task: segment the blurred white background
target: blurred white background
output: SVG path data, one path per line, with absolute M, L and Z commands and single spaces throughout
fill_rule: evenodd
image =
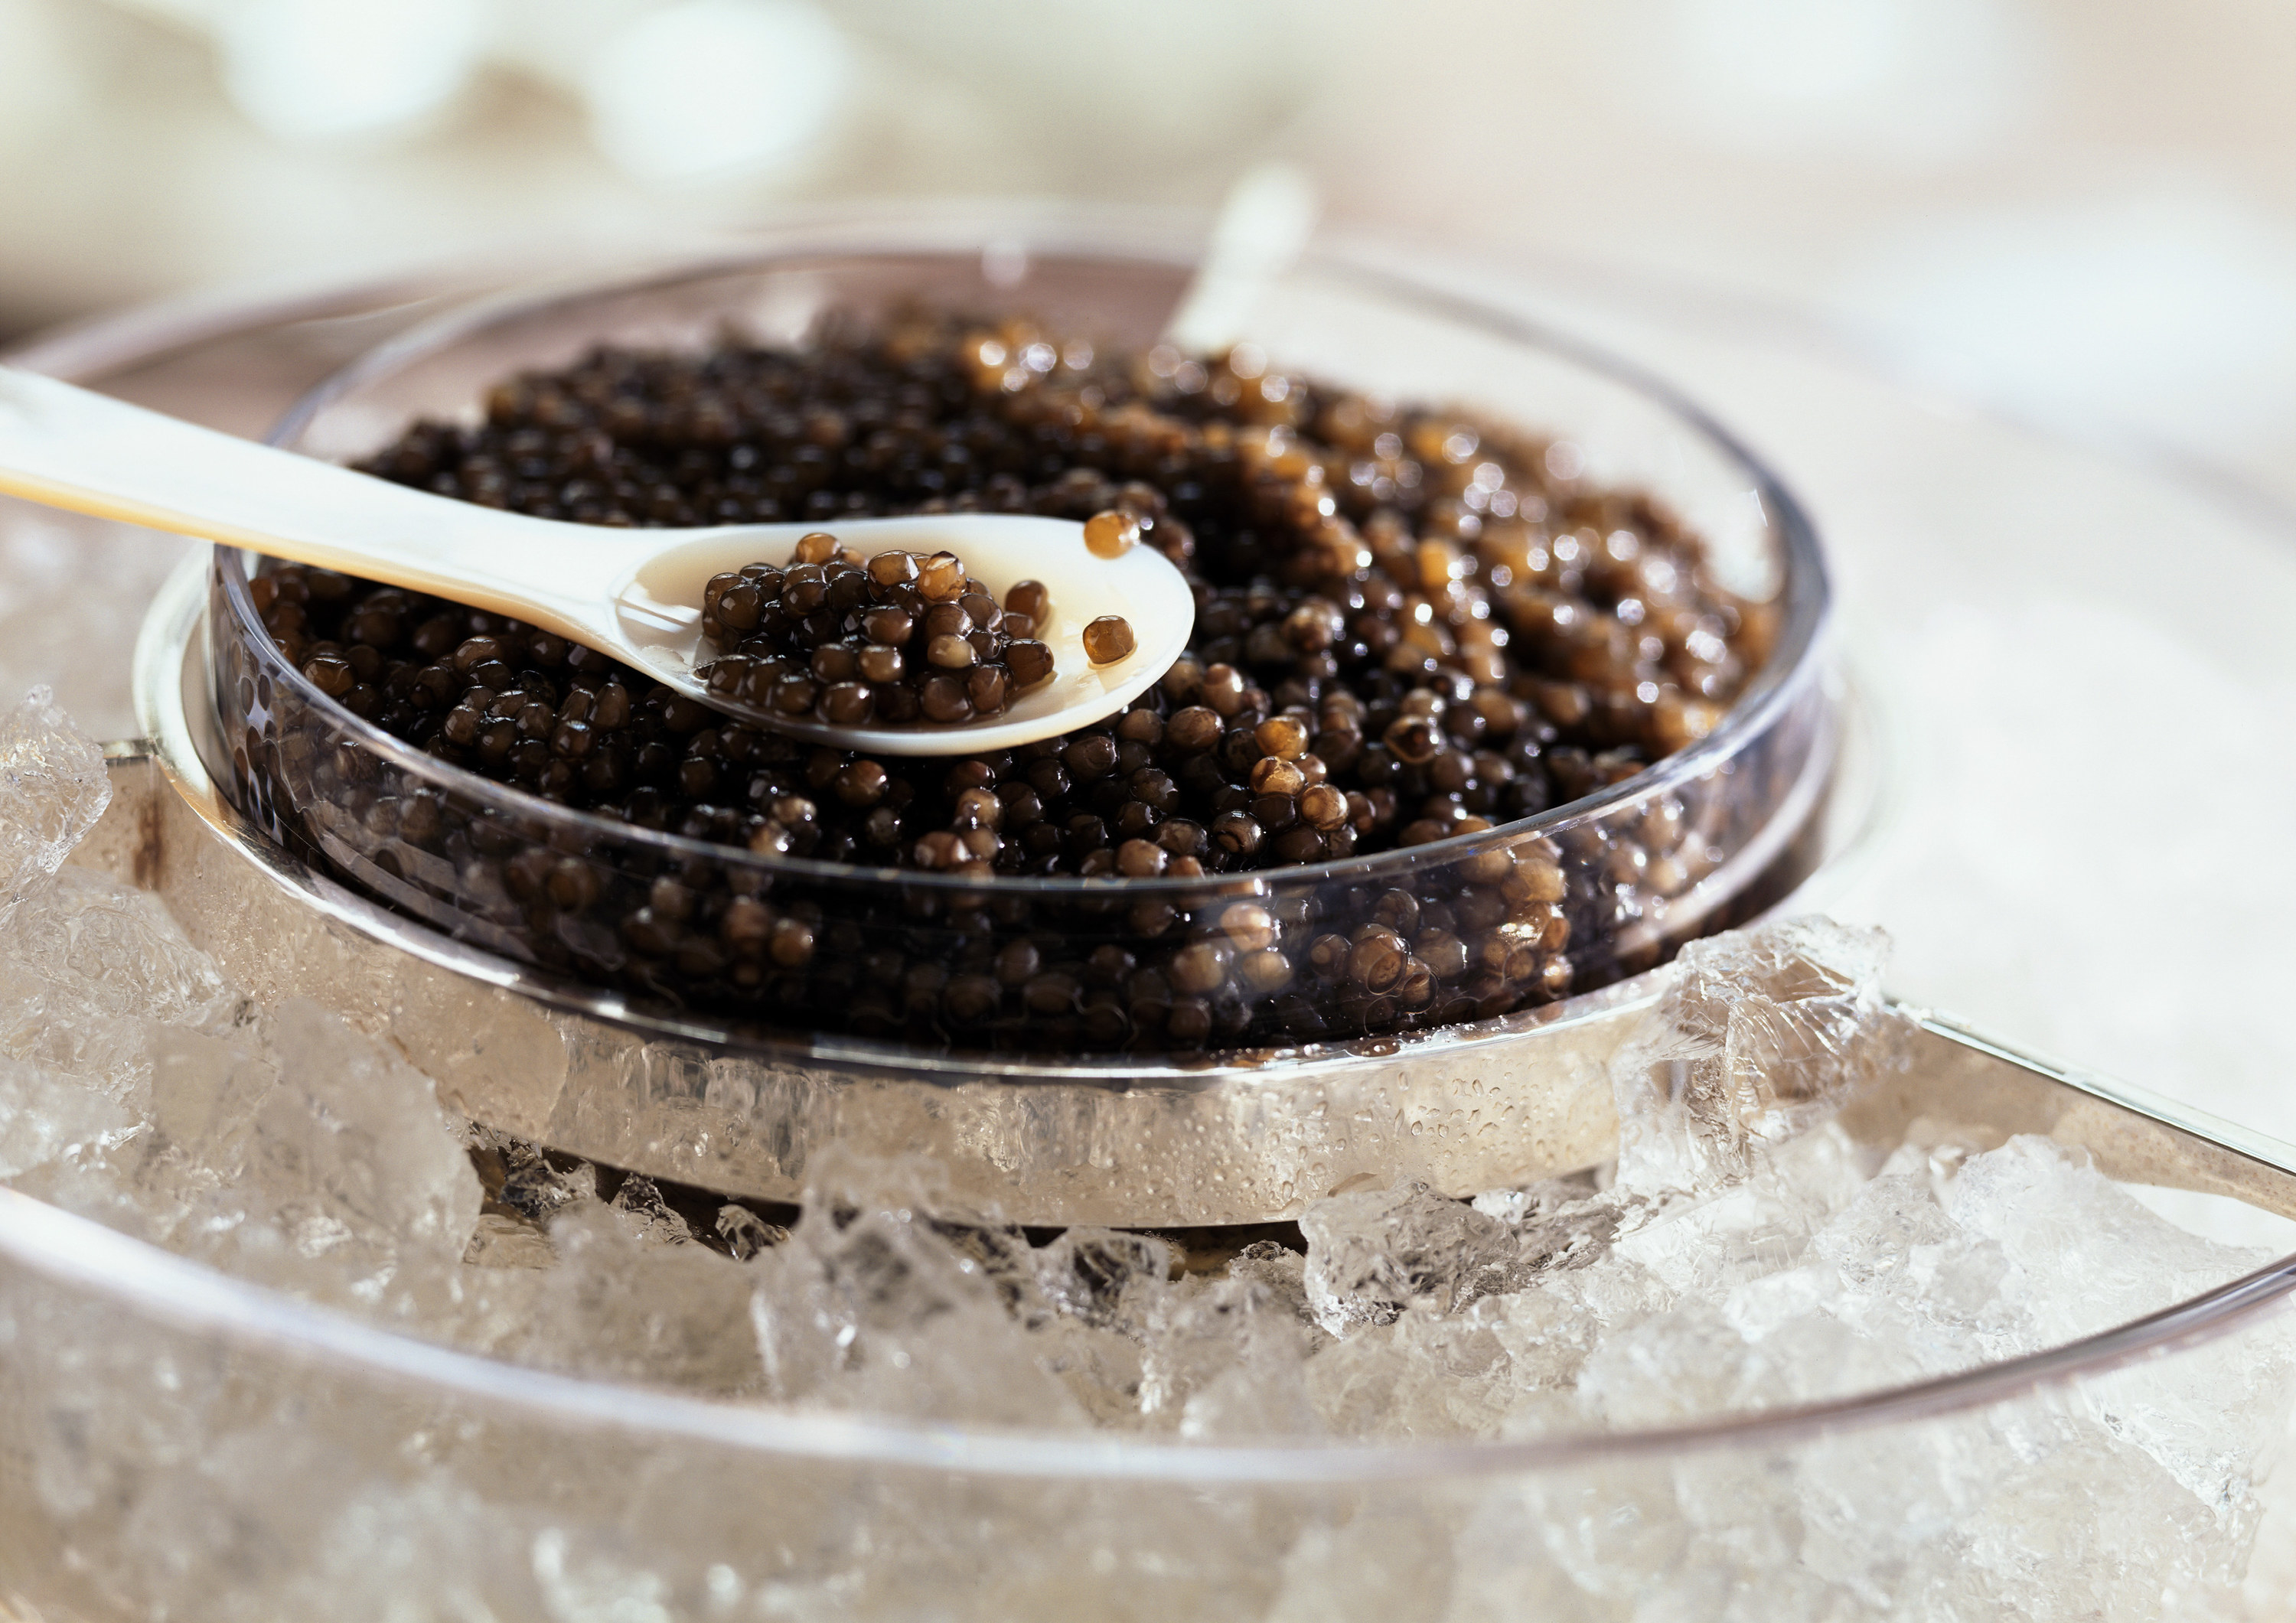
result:
M 216 282 L 317 277 L 545 240 L 602 246 L 739 225 L 794 201 L 993 193 L 1208 207 L 1248 161 L 1287 157 L 1316 177 L 1332 225 L 1558 275 L 1638 277 L 1864 346 L 1898 366 L 2030 418 L 2154 446 L 2296 496 L 2296 7 L 2249 0 L 1469 0 L 1401 8 L 1349 0 L 0 0 L 0 335 Z
M 823 205 L 997 196 L 1210 210 L 1242 173 L 1274 160 L 1307 175 L 1328 225 L 1638 358 L 1713 407 L 1783 470 L 1827 534 L 1871 750 L 1870 814 L 1812 902 L 1896 934 L 1898 988 L 2006 1033 L 2296 1138 L 2284 996 L 2296 975 L 2296 851 L 2284 833 L 2296 781 L 2296 7 L 2274 0 L 1432 0 L 1410 7 L 1323 0 L 0 0 L 0 339 L 151 299 L 310 286 L 463 266 L 460 276 L 668 250 Z M 0 504 L 0 682 L 47 681 L 102 736 L 134 731 L 119 647 L 180 544 Z M 106 386 L 246 431 L 410 312 L 344 316 L 454 275 L 347 296 L 270 341 L 185 343 Z M 164 317 L 41 351 L 82 373 L 181 323 Z

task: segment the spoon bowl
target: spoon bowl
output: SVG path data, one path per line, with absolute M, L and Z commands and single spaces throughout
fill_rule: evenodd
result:
M 703 588 L 711 577 L 754 562 L 787 564 L 799 539 L 824 525 L 786 523 L 636 531 L 534 518 L 439 496 L 184 422 L 39 375 L 0 365 L 0 491 L 52 505 L 229 545 L 445 598 L 533 624 L 638 668 L 695 700 L 765 728 L 859 753 L 912 756 L 960 755 L 1001 750 L 1074 731 L 1115 713 L 1157 680 L 1182 653 L 1193 626 L 1193 593 L 1176 566 L 1147 545 L 1104 559 L 1086 546 L 1081 523 L 1021 513 L 948 513 L 840 521 L 829 533 L 866 557 L 889 550 L 954 553 L 998 599 L 1024 578 L 1044 583 L 1053 605 L 1037 635 L 1054 652 L 1054 674 L 996 716 L 962 724 L 844 727 L 751 706 L 712 689 L 700 672 L 716 657 L 701 627 Z M 1106 665 L 1093 665 L 1082 642 L 1084 627 L 1103 615 L 1120 615 L 1134 627 L 1135 651 Z
M 854 728 L 754 709 L 710 690 L 696 673 L 713 656 L 701 637 L 699 604 L 709 578 L 758 561 L 786 566 L 800 537 L 824 529 L 820 524 L 790 523 L 646 533 L 677 537 L 627 571 L 611 590 L 619 639 L 612 651 L 672 685 L 776 731 L 852 750 L 880 754 L 929 755 L 998 750 L 1074 730 L 1117 712 L 1161 676 L 1183 652 L 1193 625 L 1194 602 L 1187 582 L 1160 553 L 1141 545 L 1111 560 L 1092 553 L 1077 522 L 1032 515 L 975 513 L 882 518 L 839 522 L 828 532 L 867 558 L 887 550 L 955 553 L 999 601 L 1021 580 L 1043 581 L 1052 595 L 1049 619 L 1036 630 L 1055 656 L 1054 674 L 993 718 L 944 725 L 922 723 L 899 728 Z M 1123 617 L 1136 630 L 1135 652 L 1107 665 L 1094 666 L 1082 641 L 1085 626 L 1108 614 Z

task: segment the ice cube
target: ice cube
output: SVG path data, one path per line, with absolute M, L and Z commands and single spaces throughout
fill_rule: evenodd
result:
M 1361 1327 L 1338 1343 L 1313 1348 L 1302 1377 L 1320 1429 L 1337 1436 L 1448 1439 L 1496 1434 L 1516 1409 L 1520 1377 L 1506 1343 L 1495 1330 L 1513 1297 L 1484 1297 L 1460 1313 L 1448 1312 L 1423 1298 L 1388 1324 Z M 1283 1413 L 1274 1404 L 1264 1404 L 1271 1414 Z
M 1721 1414 L 1742 1408 L 1749 1370 L 1749 1345 L 1712 1302 L 1693 1299 L 1604 1337 L 1594 1347 L 1578 1373 L 1577 1392 L 1585 1413 L 1604 1424 L 1619 1428 L 1660 1425 L 1698 1414 Z
M 1263 1284 L 1272 1294 L 1272 1301 L 1302 1325 L 1313 1325 L 1316 1317 L 1308 1299 L 1305 1281 L 1306 1256 L 1275 1241 L 1262 1240 L 1246 1245 L 1227 1261 L 1225 1271 L 1229 1277 Z
M 2034 1135 L 2019 1135 L 1997 1150 L 1971 1158 L 1946 1188 L 1944 1208 L 1960 1228 L 1998 1244 L 2012 1273 L 2005 1286 L 2021 1302 L 2025 1326 L 2019 1335 L 2032 1345 L 2065 1340 L 2133 1318 L 2235 1278 L 2271 1260 L 2267 1251 L 2224 1246 L 2185 1233 L 2148 1209 L 2095 1168 L 2086 1153 Z
M 1282 1588 L 1264 1615 L 1264 1623 L 1332 1623 L 1335 1619 L 1368 1619 L 1406 1620 L 1441 1618 L 1548 1617 L 1521 1584 L 1521 1562 L 1514 1562 L 1513 1585 L 1503 1602 L 1486 1610 L 1463 1611 L 1443 1605 L 1454 1581 L 1458 1507 L 1448 1496 L 1423 1493 L 1366 1504 L 1341 1522 L 1310 1524 L 1284 1554 L 1281 1570 Z
M 550 1225 L 549 1240 L 558 1265 L 539 1275 L 527 1324 L 499 1348 L 525 1362 L 603 1376 L 681 1387 L 724 1396 L 751 1394 L 761 1387 L 758 1352 L 749 1328 L 753 1269 L 699 1244 L 666 1242 L 660 1231 L 594 1201 L 562 1207 Z
M 234 1019 L 239 1007 L 209 957 L 191 944 L 158 899 L 100 873 L 68 867 L 17 898 L 14 914 L 0 929 L 0 1051 L 79 1078 L 89 1086 L 124 1098 L 136 1092 L 148 1074 L 144 1049 L 152 1024 L 216 1029 Z
M 1775 1272 L 1798 1261 L 1814 1234 L 1862 1188 L 1874 1158 L 1833 1123 L 1825 1122 L 1784 1143 L 1759 1147 L 1731 1181 L 1710 1187 L 1702 1193 L 1669 1189 L 1654 1200 L 1626 1184 L 1615 1186 L 1604 1198 L 1621 1202 L 1620 1232 L 1611 1247 L 1640 1263 L 1677 1291 L 1718 1298 L 1735 1284 Z
M 1304 1258 L 1272 1242 L 1262 1242 L 1232 1259 L 1224 1276 L 1190 1278 L 1158 1296 L 1145 1332 L 1139 1402 L 1143 1414 L 1194 1439 L 1263 1433 L 1312 1433 L 1322 1429 L 1301 1377 L 1303 1364 L 1325 1339 L 1308 1319 Z
M 2008 1264 L 1997 1243 L 1956 1223 L 1939 1200 L 1937 1189 L 1926 1175 L 1889 1174 L 1877 1177 L 1815 1236 L 1810 1250 L 1814 1263 L 1827 1273 L 1828 1310 L 1873 1339 L 1888 1342 L 1913 1359 L 1921 1373 L 1941 1374 L 1981 1361 L 1983 1339 L 1996 1332 L 2003 1316 L 1999 1291 Z M 1759 1329 L 1743 1316 L 1751 1311 L 1751 1296 L 1733 1310 L 1755 1334 Z
M 533 1225 L 545 1228 L 560 1209 L 598 1201 L 597 1170 L 586 1161 L 563 1155 L 554 1157 L 530 1142 L 479 1123 L 466 1128 L 468 1148 L 491 1195 Z
M 180 1157 L 225 1180 L 237 1176 L 258 1113 L 277 1081 L 277 1062 L 243 1035 L 156 1024 L 150 1035 L 151 1062 L 150 1119 L 156 1135 Z
M 1584 1267 L 1537 1276 L 1531 1288 L 1497 1298 L 1481 1306 L 1480 1317 L 1510 1357 L 1511 1413 L 1505 1429 L 1516 1433 L 1535 1432 L 1562 1422 L 1578 1423 L 1575 1413 L 1546 1402 L 1547 1395 L 1574 1391 L 1587 1360 L 1599 1345 L 1672 1307 L 1677 1296 L 1659 1278 L 1631 1258 L 1611 1254 Z
M 1682 951 L 1673 983 L 1653 1017 L 1624 1045 L 1612 1063 L 1613 1088 L 1621 1124 L 1617 1184 L 1646 1198 L 1702 1192 L 1746 1175 L 1758 1147 L 1783 1143 L 1825 1117 L 1874 1077 L 1904 1063 L 1907 1028 L 1883 1005 L 1879 982 L 1888 947 L 1882 933 L 1807 918 L 1695 941 Z
M 308 1000 L 292 999 L 275 1013 L 270 1039 L 281 1078 L 258 1113 L 258 1139 L 250 1172 L 256 1189 L 291 1226 L 341 1236 L 323 1243 L 353 1242 L 397 1250 L 406 1245 L 459 1259 L 469 1240 L 482 1197 L 479 1181 L 426 1078 Z
M 4 921 L 20 898 L 37 883 L 57 871 L 66 857 L 94 824 L 110 801 L 111 790 L 101 749 L 53 703 L 50 689 L 36 686 L 0 718 L 0 921 Z
M 1152 1413 L 1144 1397 L 1146 1349 L 1155 1337 L 1158 1315 L 1176 1287 L 1172 1275 L 1182 1265 L 1175 1246 L 1152 1236 L 1096 1228 L 1075 1228 L 1060 1234 L 1032 1253 L 1033 1290 L 1006 1291 L 1003 1298 L 1030 1332 L 1039 1364 L 1060 1381 L 1095 1422 L 1113 1427 L 1169 1423 L 1173 1413 Z
M 223 1181 L 175 1227 L 173 1243 L 238 1272 L 325 1299 L 360 1305 L 393 1320 L 450 1322 L 459 1294 L 459 1274 L 483 1197 L 479 1179 L 454 1128 L 437 1105 L 430 1080 L 312 1003 L 291 999 L 265 1021 L 261 1053 L 237 1056 L 236 1063 L 267 1068 L 277 1078 L 260 1096 L 236 1175 Z M 232 1085 L 258 1091 L 260 1080 Z
M 243 1006 L 155 898 L 96 873 L 67 866 L 21 894 L 0 931 L 0 1160 L 18 1188 L 139 1234 L 162 1236 L 183 1210 L 190 1190 L 216 1183 L 203 1143 L 196 1153 L 174 1147 L 169 1133 L 204 1137 L 209 1129 L 193 1119 L 227 1109 L 214 1095 L 234 1072 L 234 1062 L 210 1052 L 234 1029 Z M 249 1125 L 243 1097 L 226 1102 L 242 1113 L 212 1127 L 219 1141 Z
M 472 1267 L 543 1269 L 552 1266 L 558 1258 L 546 1234 L 523 1217 L 504 1213 L 483 1212 L 478 1218 L 462 1261 Z
M 105 1151 L 135 1135 L 144 1127 L 141 1115 L 123 1103 L 36 1064 L 0 1055 L 0 1180 L 33 1193 L 78 1209 L 86 1203 L 58 1188 L 56 1176 L 32 1178 L 35 1172 L 50 1171 L 79 1181 L 61 1169 L 102 1163 Z
M 1313 1203 L 1299 1220 L 1308 1244 L 1303 1287 L 1317 1322 L 1328 1333 L 1343 1336 L 1359 1325 L 1390 1323 L 1413 1302 L 1424 1299 L 1454 1311 L 1481 1295 L 1507 1288 L 1519 1267 L 1522 1249 L 1506 1223 L 1464 1202 L 1437 1194 L 1422 1184 L 1407 1184 L 1394 1189 L 1357 1191 Z
M 1946 1191 L 1944 1207 L 1964 1230 L 1997 1246 L 2005 1262 L 1994 1316 L 1981 1326 L 1980 1345 L 1988 1357 L 2036 1349 L 2108 1328 L 2243 1276 L 2271 1260 L 2268 1251 L 2222 1245 L 2187 1233 L 2163 1219 L 2095 1169 L 2086 1152 L 2025 1135 L 1970 1160 Z M 2194 1348 L 2159 1367 L 2106 1378 L 2081 1389 L 2082 1403 L 2113 1436 L 2148 1455 L 2186 1488 L 2211 1504 L 2243 1497 L 2256 1455 L 2246 1439 L 2272 1433 L 2288 1409 L 2296 1352 L 2290 1326 L 2277 1319 L 2243 1336 L 2238 1345 Z
M 713 1220 L 713 1230 L 728 1252 L 736 1261 L 748 1261 L 766 1249 L 787 1240 L 789 1231 L 780 1225 L 768 1223 L 749 1209 L 737 1203 L 722 1204 Z
M 1083 1227 L 1066 1230 L 1032 1255 L 1036 1286 L 1049 1310 L 1078 1324 L 1139 1334 L 1166 1295 L 1177 1259 L 1172 1244 L 1152 1236 L 1099 1228 Z
M 964 1211 L 947 1196 L 944 1169 L 921 1158 L 882 1161 L 833 1151 L 814 1159 L 803 1215 L 787 1242 L 758 1258 L 753 1320 L 769 1389 L 776 1396 L 828 1405 L 1034 1426 L 1084 1425 L 1087 1412 L 1048 1364 L 1046 1348 L 1025 1326 L 1044 1309 L 1033 1253 L 1021 1233 L 980 1221 L 934 1215 Z
M 684 1245 L 693 1243 L 695 1236 L 686 1218 L 668 1206 L 656 1182 L 644 1175 L 631 1174 L 625 1178 L 608 1207 L 621 1219 L 625 1231 L 643 1246 Z

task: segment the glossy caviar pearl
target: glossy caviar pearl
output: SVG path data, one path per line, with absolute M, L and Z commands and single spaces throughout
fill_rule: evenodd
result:
M 1111 510 L 1097 513 L 1086 521 L 1084 529 L 1084 538 L 1088 548 L 1095 555 L 1106 559 L 1116 559 L 1139 544 L 1142 535 L 1142 526 L 1136 514 L 1122 510 Z
M 1013 697 L 1054 675 L 1054 658 L 1046 643 L 1011 638 L 994 599 L 968 589 L 962 560 L 946 553 L 926 557 L 894 548 L 854 564 L 832 531 L 802 537 L 788 570 L 758 561 L 713 578 L 704 589 L 704 632 L 727 652 L 701 671 L 714 693 L 843 726 L 962 723 L 1002 715 Z M 954 672 L 964 678 L 956 688 L 939 678 Z
M 1111 664 L 1129 657 L 1136 646 L 1135 633 L 1128 621 L 1121 616 L 1098 617 L 1084 628 L 1082 639 L 1088 657 L 1095 665 Z

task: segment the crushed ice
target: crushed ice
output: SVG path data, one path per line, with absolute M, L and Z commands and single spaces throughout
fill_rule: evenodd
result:
M 36 691 L 0 730 L 0 1176 L 17 1188 L 242 1275 L 439 1339 L 533 1364 L 750 1400 L 1055 1430 L 1111 1429 L 1197 1439 L 1258 1437 L 1470 1439 L 1670 1423 L 1898 1385 L 2069 1340 L 2241 1275 L 2268 1259 L 2178 1229 L 2061 1144 L 1921 1119 L 1891 1151 L 1858 1143 L 1837 1119 L 1842 1106 L 1903 1062 L 1907 1029 L 1880 999 L 1881 937 L 1813 920 L 1704 940 L 1685 951 L 1670 992 L 1613 1066 L 1621 1148 L 1614 1167 L 1459 1201 L 1410 1184 L 1334 1194 L 1305 1210 L 1293 1244 L 1260 1237 L 1224 1248 L 1084 1228 L 1041 1241 L 953 1203 L 931 1167 L 823 1156 L 794 1222 L 614 1174 L 447 1117 L 422 1074 L 313 1004 L 259 1010 L 233 991 L 152 898 L 62 861 L 106 803 L 101 754 Z M 2284 1367 L 2212 1387 L 2174 1383 L 2173 1403 L 2118 1402 L 2103 1381 L 2062 1437 L 2001 1444 L 2019 1471 L 2046 1455 L 2139 1462 L 2156 1491 L 2184 1493 L 2235 1541 L 2253 1526 L 2250 1475 L 2286 1400 Z
M 0 720 L 0 920 L 4 920 L 19 898 L 56 870 L 101 816 L 111 795 L 101 750 L 53 702 L 49 689 L 35 687 Z
M 422 1074 L 312 1004 L 249 1007 L 151 897 L 62 861 L 105 803 L 101 754 L 36 692 L 1 727 L 11 919 L 0 954 L 0 1169 L 18 1187 L 241 1273 L 482 1349 L 553 1365 L 778 1401 L 1050 1427 L 1109 1426 L 1205 1438 L 1271 1433 L 1405 1437 L 1518 1435 L 1562 1426 L 1652 1424 L 1892 1385 L 2066 1340 L 2234 1277 L 2267 1259 L 2177 1230 L 2063 1147 L 2038 1138 L 1988 1143 L 1926 1121 L 1890 1155 L 1857 1143 L 1833 1119 L 1841 1104 L 1900 1062 L 1906 1031 L 1880 998 L 1881 936 L 1810 920 L 1693 944 L 1663 1003 L 1613 1062 L 1621 1151 L 1611 1168 L 1458 1201 L 1411 1184 L 1332 1195 L 1302 1213 L 1297 1249 L 1266 1241 L 1190 1258 L 1165 1239 L 1078 1229 L 1043 1243 L 952 1202 L 931 1167 L 818 1157 L 801 1214 L 787 1230 L 740 1203 L 682 1213 L 648 1177 L 616 1176 L 444 1115 Z

